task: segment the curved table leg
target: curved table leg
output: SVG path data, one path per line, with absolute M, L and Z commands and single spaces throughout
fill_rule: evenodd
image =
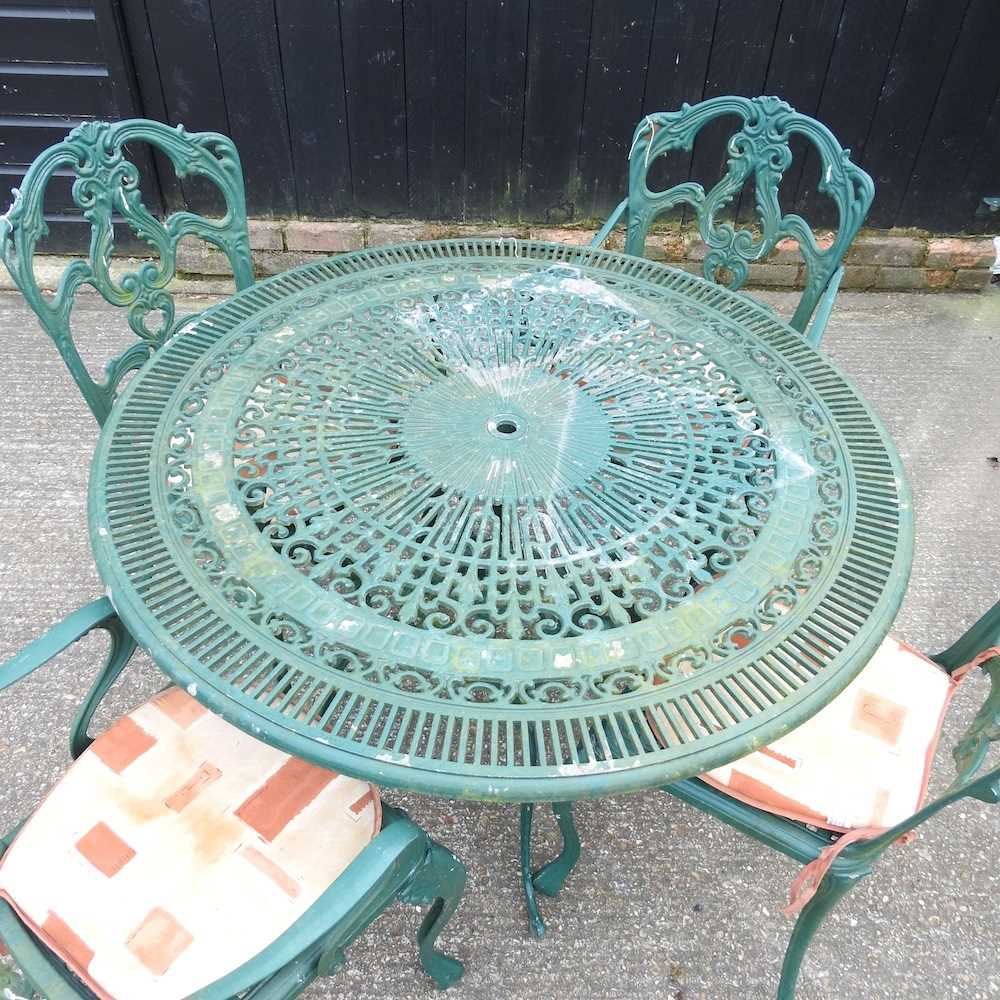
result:
M 544 938 L 546 928 L 538 910 L 531 861 L 531 840 L 534 803 L 521 804 L 520 811 L 520 836 L 521 878 L 529 920 L 532 930 L 536 937 Z
M 552 807 L 562 838 L 562 849 L 558 856 L 534 872 L 532 880 L 536 891 L 553 898 L 560 891 L 579 859 L 581 849 L 579 837 L 575 826 L 570 803 L 553 803 Z
M 522 804 L 520 813 L 521 857 L 521 879 L 530 923 L 535 937 L 544 938 L 546 928 L 538 910 L 537 893 L 554 897 L 560 890 L 580 857 L 580 843 L 573 819 L 571 806 L 567 803 L 554 803 L 552 807 L 559 826 L 563 844 L 558 856 L 537 870 L 532 870 L 532 832 L 534 804 Z

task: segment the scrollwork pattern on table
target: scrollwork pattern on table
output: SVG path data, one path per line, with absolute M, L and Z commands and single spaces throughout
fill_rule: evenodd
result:
M 570 284 L 580 277 L 534 275 L 524 282 L 489 279 L 465 292 L 403 296 L 390 307 L 356 308 L 331 318 L 323 303 L 262 316 L 213 352 L 183 390 L 163 455 L 171 522 L 211 588 L 270 638 L 343 674 L 443 703 L 522 705 L 612 700 L 689 676 L 768 639 L 819 579 L 834 553 L 843 516 L 842 462 L 826 416 L 787 362 L 711 312 L 688 306 L 671 322 L 653 322 L 600 288 Z M 777 513 L 776 500 L 789 477 L 802 476 L 815 500 L 798 549 L 787 553 L 788 573 L 723 622 L 710 640 L 639 660 L 621 646 L 621 661 L 528 677 L 407 663 L 322 635 L 284 606 L 279 614 L 212 540 L 191 479 L 212 396 L 246 355 L 254 357 L 252 375 L 227 433 L 231 452 L 220 459 L 240 511 L 286 576 L 369 619 L 448 639 L 582 642 L 593 636 L 607 645 L 637 626 L 709 598 L 749 561 Z M 746 366 L 766 377 L 773 396 L 793 415 L 779 436 L 731 371 Z M 502 473 L 505 444 L 487 418 L 496 411 L 534 434 L 539 460 L 522 450 L 518 475 Z M 789 429 L 806 445 L 789 456 L 784 440 Z M 565 450 L 548 448 L 550 431 Z M 502 470 L 486 482 L 483 467 Z

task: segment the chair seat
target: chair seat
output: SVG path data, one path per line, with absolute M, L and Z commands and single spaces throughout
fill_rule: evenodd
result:
M 922 805 L 943 718 L 955 686 L 946 672 L 917 651 L 893 637 L 886 638 L 861 674 L 832 702 L 804 724 L 776 742 L 734 762 L 701 775 L 707 783 L 750 805 L 794 820 L 835 831 L 892 826 L 913 814 Z
M 187 996 L 250 960 L 298 919 L 372 839 L 380 827 L 380 804 L 373 786 L 314 766 L 261 743 L 206 710 L 183 690 L 171 687 L 116 723 L 75 762 L 30 818 L 0 862 L 0 891 L 28 926 L 101 998 L 157 1000 Z

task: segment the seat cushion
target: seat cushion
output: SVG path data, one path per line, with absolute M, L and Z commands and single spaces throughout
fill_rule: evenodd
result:
M 769 746 L 700 776 L 710 784 L 751 805 L 795 820 L 836 831 L 893 825 L 913 814 L 922 804 L 944 714 L 955 686 L 947 674 L 929 659 L 893 637 L 887 637 L 862 673 L 833 701 L 810 720 Z
M 0 863 L 0 891 L 34 932 L 102 998 L 157 1000 L 184 997 L 237 968 L 273 941 L 305 911 L 373 838 L 380 825 L 380 804 L 375 789 L 365 783 L 324 770 L 265 745 L 207 711 L 184 691 L 173 686 L 116 723 L 72 765 L 20 832 Z

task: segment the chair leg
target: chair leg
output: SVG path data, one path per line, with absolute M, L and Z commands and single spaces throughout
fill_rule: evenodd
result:
M 557 857 L 537 870 L 532 870 L 532 834 L 534 803 L 521 805 L 520 816 L 520 834 L 521 878 L 530 925 L 536 937 L 543 938 L 547 929 L 539 912 L 537 902 L 537 892 L 552 897 L 559 892 L 579 859 L 580 853 L 580 843 L 569 803 L 554 803 L 552 807 L 562 836 L 562 849 Z
M 815 894 L 802 910 L 798 917 L 785 952 L 776 1000 L 793 1000 L 800 970 L 806 949 L 824 919 L 837 903 L 860 879 L 841 876 L 833 876 L 828 873 L 823 879 Z
M 436 949 L 435 944 L 439 935 L 459 905 L 466 881 L 465 868 L 452 853 L 431 840 L 427 855 L 413 882 L 420 888 L 403 894 L 403 898 L 410 902 L 421 902 L 431 898 L 433 902 L 421 925 L 417 935 L 420 961 L 426 973 L 443 989 L 451 985 L 461 977 L 464 971 L 463 963 Z
M 552 807 L 562 838 L 562 850 L 557 857 L 543 866 L 534 873 L 532 879 L 535 890 L 547 896 L 552 897 L 558 894 L 580 857 L 581 847 L 574 821 L 570 803 L 553 803 Z
M 546 928 L 538 910 L 531 858 L 532 827 L 534 807 L 532 802 L 520 806 L 520 843 L 521 879 L 530 924 L 535 937 L 544 938 Z

